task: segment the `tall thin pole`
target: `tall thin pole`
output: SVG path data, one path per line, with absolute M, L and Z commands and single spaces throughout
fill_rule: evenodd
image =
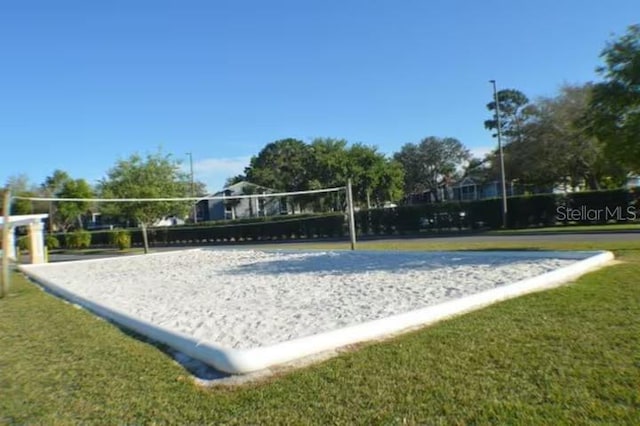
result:
M 193 166 L 193 159 L 192 154 L 190 151 L 185 154 L 189 156 L 190 166 L 190 175 L 191 193 L 191 197 L 195 197 L 194 175 Z M 193 206 L 193 217 L 194 223 L 197 223 L 197 201 Z
M 0 299 L 8 295 L 10 283 L 9 266 L 9 248 L 10 243 L 9 232 L 13 231 L 9 223 L 11 198 L 10 188 L 9 190 L 8 186 L 4 192 L 3 209 L 2 245 L 2 282 L 0 286 Z
M 347 184 L 347 205 L 349 225 L 350 242 L 351 246 L 351 250 L 355 250 L 356 246 L 356 241 L 355 220 L 353 200 L 352 189 L 352 184 L 351 179 L 348 179 Z
M 499 103 L 498 98 L 496 84 L 496 80 L 490 80 L 493 86 L 493 91 L 495 106 L 496 116 L 497 132 L 499 152 L 501 173 L 501 180 L 502 202 L 502 224 L 503 228 L 507 228 L 507 200 L 506 185 L 505 174 L 504 157 L 502 144 L 501 139 L 501 127 Z

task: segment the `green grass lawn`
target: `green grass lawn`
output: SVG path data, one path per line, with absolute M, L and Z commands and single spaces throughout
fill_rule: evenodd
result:
M 370 344 L 333 359 L 257 383 L 234 388 L 200 388 L 191 381 L 187 372 L 156 347 L 135 339 L 110 324 L 57 299 L 15 274 L 10 296 L 0 301 L 0 423 L 113 423 L 342 424 L 466 424 L 470 423 L 535 424 L 583 423 L 640 424 L 640 242 L 627 242 L 597 247 L 612 250 L 624 262 L 590 274 L 568 286 L 511 300 L 382 343 Z M 421 241 L 391 241 L 360 244 L 367 249 L 432 249 L 489 248 L 480 244 L 462 246 Z M 534 248 L 589 249 L 593 244 L 545 244 Z M 523 248 L 512 242 L 490 248 Z
M 587 233 L 592 232 L 613 232 L 636 231 L 640 231 L 640 223 L 621 223 L 619 224 L 591 225 L 563 225 L 535 228 L 530 228 L 512 229 L 488 231 L 486 234 L 506 235 L 507 234 L 538 233 L 573 232 Z

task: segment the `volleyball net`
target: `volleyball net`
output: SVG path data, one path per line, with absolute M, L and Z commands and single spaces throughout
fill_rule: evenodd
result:
M 119 228 L 136 228 L 149 228 L 153 237 L 158 237 L 155 243 L 161 244 L 171 239 L 190 244 L 202 243 L 280 239 L 287 239 L 287 235 L 299 238 L 335 237 L 348 235 L 354 250 L 356 241 L 353 202 L 349 182 L 346 186 L 287 192 L 273 192 L 254 185 L 246 187 L 233 187 L 215 194 L 195 197 L 113 198 L 71 198 L 28 196 L 12 196 L 12 200 L 35 203 L 41 209 L 48 205 L 49 212 L 68 211 L 71 204 L 88 211 L 89 223 L 72 224 L 71 228 L 82 228 L 92 230 Z M 49 226 L 50 233 L 58 230 Z

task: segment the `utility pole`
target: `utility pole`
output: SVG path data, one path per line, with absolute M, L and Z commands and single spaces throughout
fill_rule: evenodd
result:
M 495 80 L 488 81 L 493 84 L 493 91 L 495 106 L 497 129 L 497 133 L 499 152 L 501 175 L 502 206 L 502 216 L 503 228 L 507 228 L 507 198 L 506 189 L 505 172 L 503 148 L 501 140 L 501 127 L 499 103 L 498 98 L 496 84 Z
M 189 156 L 190 172 L 191 197 L 195 197 L 194 173 L 193 168 L 193 157 L 191 152 L 188 152 L 185 154 Z M 197 223 L 197 200 L 193 205 L 193 219 L 194 223 Z

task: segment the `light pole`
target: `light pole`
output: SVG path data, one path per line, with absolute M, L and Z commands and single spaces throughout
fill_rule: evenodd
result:
M 188 152 L 185 154 L 189 156 L 190 172 L 191 197 L 195 197 L 194 175 L 193 168 L 193 162 L 192 153 Z M 193 219 L 194 223 L 197 223 L 197 202 L 194 202 L 193 209 Z
M 496 115 L 497 133 L 499 151 L 501 174 L 502 203 L 502 222 L 503 228 L 507 228 L 507 202 L 506 185 L 505 176 L 504 157 L 502 144 L 501 139 L 501 131 L 500 112 L 497 92 L 496 83 L 495 79 L 489 81 L 493 86 L 493 91 L 495 106 Z

